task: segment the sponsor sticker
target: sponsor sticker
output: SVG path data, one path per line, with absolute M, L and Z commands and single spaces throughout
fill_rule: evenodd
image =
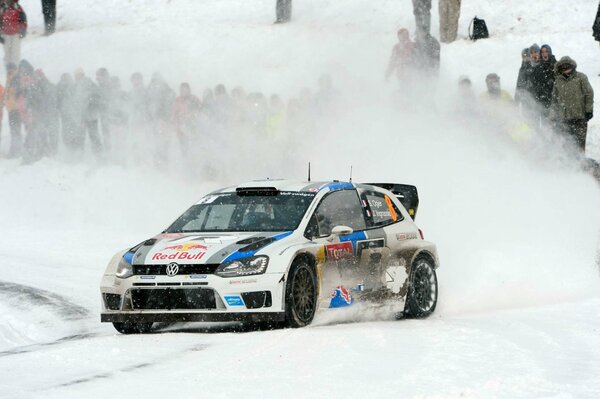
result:
M 417 239 L 418 237 L 416 233 L 397 233 L 396 236 L 397 240 L 401 241 L 406 240 L 410 240 Z
M 332 291 L 331 298 L 329 307 L 334 308 L 345 307 L 350 305 L 353 303 L 353 299 L 350 293 L 350 291 L 343 286 L 338 286 Z
M 255 283 L 259 280 L 255 279 L 247 279 L 243 280 L 230 280 L 229 283 L 231 285 L 244 284 Z
M 328 259 L 336 261 L 346 259 L 352 259 L 354 256 L 352 242 L 344 242 L 342 243 L 326 245 L 325 247 L 326 255 Z
M 164 248 L 153 254 L 151 260 L 201 260 L 205 254 L 208 247 L 204 245 L 193 242 L 190 243 L 171 245 Z
M 224 296 L 225 300 L 229 306 L 245 306 L 245 305 L 242 298 L 240 296 L 236 295 L 234 296 Z

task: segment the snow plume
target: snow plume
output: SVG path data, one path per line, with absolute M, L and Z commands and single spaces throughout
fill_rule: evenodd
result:
M 319 140 L 312 153 L 314 177 L 347 179 L 352 164 L 355 181 L 389 181 L 415 184 L 419 189 L 421 201 L 417 221 L 428 239 L 438 244 L 441 263 L 439 274 L 440 299 L 438 313 L 442 315 L 550 303 L 595 295 L 600 285 L 598 265 L 596 259 L 600 234 L 600 191 L 596 182 L 580 169 L 580 161 L 570 146 L 545 127 L 534 129 L 535 123 L 526 121 L 511 103 L 487 102 L 478 96 L 468 115 L 456 109 L 461 101 L 454 82 L 440 81 L 435 96 L 428 90 L 411 97 L 410 107 L 401 106 L 401 93 L 391 93 L 389 98 L 362 98 L 363 104 L 345 113 Z

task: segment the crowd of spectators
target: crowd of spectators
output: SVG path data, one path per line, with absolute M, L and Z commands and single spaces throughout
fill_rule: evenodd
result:
M 322 116 L 330 113 L 335 106 L 338 94 L 329 75 L 320 76 L 318 90 L 313 93 L 309 88 L 302 89 L 297 97 L 285 100 L 278 94 L 267 95 L 260 92 L 248 92 L 241 86 L 228 90 L 223 83 L 204 90 L 201 95 L 195 94 L 189 83 L 183 81 L 175 91 L 159 73 L 154 73 L 147 84 L 142 73 L 136 72 L 129 77 L 130 90 L 124 89 L 118 76 L 111 75 L 108 69 L 103 67 L 96 71 L 94 78 L 88 77 L 80 67 L 72 73 L 63 73 L 56 84 L 49 81 L 42 69 L 36 69 L 25 59 L 17 65 L 11 63 L 7 67 L 7 80 L 3 98 L 9 121 L 10 143 L 7 156 L 11 158 L 21 157 L 24 163 L 32 163 L 46 156 L 51 158 L 61 151 L 70 159 L 78 160 L 90 153 L 98 160 L 116 159 L 126 152 L 140 157 L 142 152 L 159 163 L 165 161 L 168 156 L 188 155 L 190 148 L 202 148 L 209 142 L 221 143 L 223 149 L 242 136 L 270 139 L 283 135 L 294 135 L 295 130 L 307 131 Z

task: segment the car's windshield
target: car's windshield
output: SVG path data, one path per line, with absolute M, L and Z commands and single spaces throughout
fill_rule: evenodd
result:
M 206 196 L 189 209 L 165 231 L 170 233 L 177 232 L 204 232 L 227 231 L 288 231 L 295 230 L 299 224 L 308 207 L 316 194 L 307 192 L 289 192 L 284 191 L 263 195 L 240 195 L 236 193 L 225 193 Z

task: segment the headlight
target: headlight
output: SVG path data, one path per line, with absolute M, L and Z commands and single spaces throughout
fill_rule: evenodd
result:
M 117 277 L 122 279 L 127 278 L 133 275 L 133 269 L 131 264 L 132 256 L 127 256 L 132 252 L 127 252 L 121 259 L 117 267 L 116 274 Z
M 268 256 L 254 256 L 221 264 L 215 272 L 216 275 L 223 277 L 236 277 L 252 275 L 263 274 L 266 272 L 268 261 Z

